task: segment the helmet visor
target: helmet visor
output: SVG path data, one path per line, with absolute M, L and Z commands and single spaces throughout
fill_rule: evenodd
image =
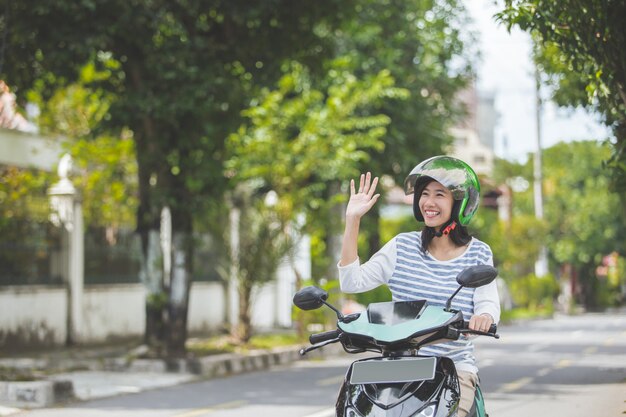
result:
M 404 190 L 407 195 L 414 193 L 416 185 L 431 179 L 435 180 L 445 186 L 451 191 L 452 195 L 455 200 L 461 200 L 467 196 L 467 191 L 471 188 L 477 188 L 477 192 L 480 186 L 475 175 L 469 166 L 463 162 L 455 158 L 445 157 L 434 157 L 421 163 L 414 168 L 407 177 L 404 184 Z

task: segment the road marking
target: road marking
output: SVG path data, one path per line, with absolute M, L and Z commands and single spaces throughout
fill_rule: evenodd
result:
M 335 408 L 330 408 L 304 417 L 334 417 L 335 415 Z
M 597 352 L 598 348 L 595 346 L 591 347 L 589 347 L 584 350 L 583 353 L 589 355 L 587 354 L 592 354 Z
M 196 417 L 205 414 L 220 410 L 239 407 L 248 403 L 248 401 L 240 400 L 219 404 L 212 407 L 197 409 L 181 414 L 176 415 L 173 417 Z
M 344 375 L 340 375 L 338 376 L 332 377 L 320 380 L 316 382 L 316 385 L 321 386 L 327 386 L 339 384 L 343 382 L 345 377 Z
M 566 359 L 562 359 L 564 360 L 560 360 L 554 367 L 556 369 L 561 369 L 567 367 L 571 365 L 571 361 Z
M 604 341 L 604 345 L 607 346 L 612 346 L 615 342 L 615 340 L 612 336 Z
M 510 383 L 505 384 L 497 391 L 502 392 L 508 392 L 515 391 L 532 382 L 534 378 L 530 377 L 524 377 Z

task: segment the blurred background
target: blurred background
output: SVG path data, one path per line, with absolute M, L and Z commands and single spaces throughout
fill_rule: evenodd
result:
M 231 344 L 247 343 L 258 333 L 302 334 L 309 324 L 331 319 L 292 312 L 291 297 L 302 285 L 322 285 L 347 312 L 390 297 L 385 288 L 351 297 L 339 293 L 336 273 L 348 181 L 368 170 L 381 178 L 381 200 L 363 222 L 358 250 L 364 261 L 397 233 L 419 228 L 401 188 L 405 176 L 420 160 L 446 153 L 467 161 L 481 177 L 482 205 L 469 229 L 493 249 L 505 319 L 600 311 L 624 305 L 626 291 L 625 144 L 624 38 L 614 35 L 623 30 L 623 10 L 549 6 L 540 20 L 529 2 L 379 0 L 259 1 L 57 1 L 3 2 L 0 20 L 0 346 L 4 350 L 133 341 L 147 344 L 153 356 L 185 356 L 190 336 L 227 335 Z

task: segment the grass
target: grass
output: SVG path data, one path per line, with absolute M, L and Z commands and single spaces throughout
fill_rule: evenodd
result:
M 543 318 L 547 318 L 552 316 L 554 312 L 553 309 L 535 309 L 517 308 L 511 309 L 513 310 L 502 311 L 501 316 L 501 322 L 505 323 L 509 323 L 518 320 L 530 319 Z
M 230 335 L 217 336 L 202 338 L 193 338 L 188 340 L 186 345 L 188 352 L 198 356 L 205 356 L 225 353 L 244 352 L 259 349 L 269 349 L 281 347 L 297 345 L 303 342 L 295 333 L 285 333 L 273 334 L 263 334 L 255 335 L 250 339 L 248 343 L 242 344 L 237 342 Z
M 34 381 L 39 379 L 39 375 L 34 374 L 33 372 L 29 370 L 0 367 L 0 381 L 8 381 L 19 382 Z

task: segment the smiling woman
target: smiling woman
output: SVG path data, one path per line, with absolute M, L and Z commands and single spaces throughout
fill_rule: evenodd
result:
M 441 226 L 451 217 L 453 202 L 452 194 L 447 188 L 437 181 L 432 181 L 424 187 L 419 195 L 418 204 L 420 212 L 427 226 L 435 228 Z
M 474 170 L 462 160 L 446 156 L 436 156 L 420 163 L 410 172 L 405 181 L 404 188 L 407 195 L 414 195 L 413 209 L 416 220 L 424 223 L 423 231 L 398 234 L 369 260 L 361 265 L 358 258 L 357 243 L 360 220 L 378 200 L 380 194 L 375 194 L 378 178 L 372 178 L 370 173 L 361 175 L 358 190 L 352 180 L 350 184 L 351 195 L 346 210 L 346 223 L 339 266 L 340 283 L 342 291 L 350 293 L 364 292 L 384 284 L 388 285 L 394 301 L 426 300 L 430 305 L 443 306 L 457 288 L 456 276 L 469 265 L 493 265 L 492 252 L 488 245 L 469 235 L 466 226 L 471 220 L 479 205 L 480 184 Z M 448 357 L 455 362 L 462 388 L 459 416 L 464 417 L 472 406 L 478 370 L 475 363 L 472 342 L 467 339 L 421 347 L 419 354 Z M 498 322 L 500 314 L 499 298 L 495 282 L 480 288 L 463 288 L 456 302 L 471 330 L 487 331 L 492 324 Z

